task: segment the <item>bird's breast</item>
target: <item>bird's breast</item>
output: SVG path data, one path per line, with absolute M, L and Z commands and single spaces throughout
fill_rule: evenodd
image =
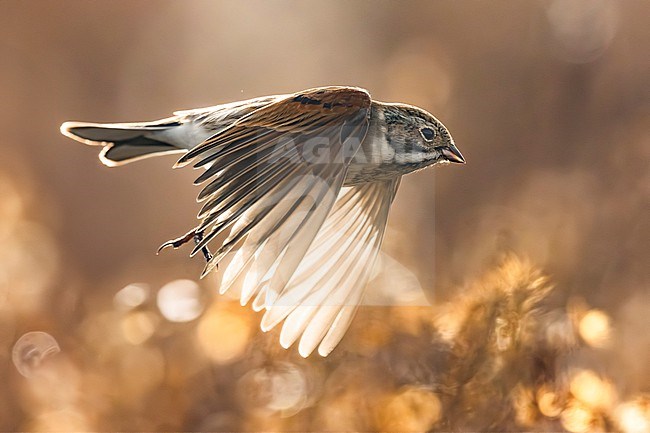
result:
M 358 151 L 350 163 L 345 180 L 345 187 L 374 181 L 391 179 L 417 170 L 434 163 L 430 155 L 416 152 L 406 152 L 402 149 L 394 147 L 387 139 L 386 127 L 381 113 L 373 113 L 368 132 Z
M 402 174 L 394 163 L 395 159 L 395 151 L 386 140 L 374 134 L 368 134 L 349 165 L 345 181 L 345 186 L 350 186 L 380 180 L 388 179 L 399 176 Z

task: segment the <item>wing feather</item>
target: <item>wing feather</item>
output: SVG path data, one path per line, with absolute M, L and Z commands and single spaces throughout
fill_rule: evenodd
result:
M 205 167 L 205 171 L 196 179 L 195 184 L 205 184 L 197 199 L 203 203 L 196 232 L 208 231 L 192 252 L 192 256 L 222 235 L 227 235 L 205 267 L 202 276 L 208 273 L 232 250 L 238 250 L 225 270 L 220 293 L 236 286 L 241 288 L 241 305 L 253 300 L 253 309 L 267 309 L 263 321 L 263 330 L 286 320 L 280 337 L 284 345 L 290 345 L 302 334 L 300 352 L 306 357 L 319 343 L 331 348 L 340 340 L 362 295 L 370 268 L 378 250 L 396 183 L 391 181 L 351 188 L 342 188 L 349 164 L 364 138 L 368 128 L 370 97 L 364 90 L 346 87 L 330 87 L 309 90 L 295 94 L 261 100 L 254 108 L 240 114 L 229 126 L 224 127 L 183 156 L 175 166 L 183 166 L 192 162 L 195 168 Z M 317 281 L 317 285 L 310 288 L 309 281 Z M 282 303 L 297 301 L 287 306 Z
M 284 347 L 288 347 L 301 337 L 299 352 L 306 357 L 318 346 L 320 355 L 326 356 L 338 343 L 347 329 L 362 298 L 365 287 L 381 244 L 389 210 L 399 182 L 395 179 L 353 187 L 342 190 L 334 207 L 285 289 L 276 299 L 267 301 L 265 314 L 262 320 L 262 330 L 269 330 L 285 319 L 279 340 Z
M 347 271 L 347 261 L 356 259 L 356 254 L 363 244 L 362 240 L 368 234 L 361 231 L 367 230 L 369 217 L 365 215 L 358 219 L 362 210 L 360 205 L 347 212 L 350 221 L 356 221 L 337 233 L 337 229 L 341 225 L 335 210 L 321 229 L 309 252 L 305 257 L 301 266 L 302 271 L 296 274 L 292 282 L 277 299 L 263 318 L 261 326 L 267 330 L 272 328 L 285 318 L 289 313 L 299 305 L 306 303 L 320 305 L 326 300 L 334 289 L 339 286 Z M 335 299 L 328 299 L 328 302 L 336 303 Z M 318 290 L 310 289 L 318 287 Z
M 205 276 L 231 249 L 246 244 L 244 264 L 250 262 L 250 255 L 259 250 L 252 247 L 279 230 L 291 227 L 302 235 L 282 240 L 295 251 L 307 248 L 314 236 L 313 230 L 298 228 L 307 223 L 320 227 L 335 199 L 324 199 L 328 192 L 335 197 L 343 182 L 349 162 L 363 140 L 367 130 L 370 102 L 370 96 L 360 89 L 335 87 L 309 90 L 296 94 L 266 100 L 248 113 L 242 115 L 234 122 L 191 150 L 176 163 L 178 167 L 194 161 L 194 166 L 208 168 L 196 179 L 195 184 L 207 182 L 197 199 L 204 202 L 198 216 L 202 220 L 196 231 L 209 231 L 191 252 L 193 256 L 224 233 L 231 232 L 203 271 Z M 293 256 L 300 255 L 293 252 L 276 257 L 273 266 L 281 272 L 291 273 L 297 265 Z M 328 159 L 313 158 L 308 154 L 310 141 L 323 139 L 327 142 Z M 293 216 L 311 195 L 311 203 L 303 213 L 309 214 L 299 218 Z M 247 245 L 246 240 L 258 224 L 257 235 Z M 294 203 L 290 206 L 279 206 L 288 196 Z M 344 128 L 354 131 L 350 140 L 342 132 Z M 281 285 L 282 278 L 276 277 L 271 279 L 275 285 Z

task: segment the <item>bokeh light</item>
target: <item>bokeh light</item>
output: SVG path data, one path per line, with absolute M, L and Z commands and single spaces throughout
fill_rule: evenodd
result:
M 164 286 L 158 291 L 157 298 L 157 304 L 163 316 L 168 320 L 175 322 L 187 322 L 195 319 L 203 312 L 203 304 L 201 298 L 201 290 L 197 283 L 191 280 L 184 279 L 182 280 L 176 280 L 169 283 Z
M 134 283 L 126 286 L 117 292 L 114 297 L 114 304 L 118 309 L 127 310 L 135 308 L 143 304 L 148 299 L 150 291 L 149 285 L 140 283 Z
M 645 433 L 650 430 L 650 349 L 647 257 L 650 253 L 647 205 L 650 192 L 647 48 L 650 44 L 650 2 L 605 0 L 550 0 L 542 2 L 396 2 L 200 1 L 150 3 L 116 0 L 109 3 L 68 0 L 49 8 L 40 3 L 5 0 L 0 18 L 1 145 L 0 177 L 0 431 L 548 431 Z M 134 121 L 168 117 L 172 111 L 333 84 L 367 87 L 376 100 L 412 103 L 432 112 L 448 127 L 469 164 L 421 171 L 404 178 L 392 207 L 384 245 L 366 298 L 340 345 L 325 360 L 315 354 L 306 359 L 278 345 L 280 329 L 260 332 L 261 313 L 239 306 L 238 297 L 247 282 L 238 280 L 227 296 L 217 295 L 227 266 L 200 280 L 202 257 L 187 258 L 191 245 L 155 256 L 156 246 L 196 225 L 194 170 L 170 170 L 175 158 L 160 157 L 109 170 L 97 161 L 97 149 L 71 142 L 57 132 L 63 120 Z
M 610 343 L 611 333 L 611 328 L 609 316 L 605 312 L 594 309 L 589 311 L 580 319 L 579 326 L 580 335 L 588 345 L 595 347 L 605 347 Z
M 250 371 L 239 380 L 238 387 L 240 399 L 245 407 L 251 407 L 257 409 L 264 409 L 268 414 L 277 412 L 284 416 L 292 416 L 304 408 L 309 400 L 308 392 L 313 392 L 309 386 L 307 377 L 296 365 L 286 362 L 278 362 L 271 366 Z
M 600 410 L 607 410 L 611 409 L 616 400 L 616 392 L 613 384 L 599 377 L 595 372 L 588 370 L 581 370 L 576 373 L 571 380 L 570 389 L 573 395 L 579 400 L 587 406 L 593 409 Z
M 553 391 L 547 388 L 540 388 L 537 394 L 537 400 L 539 407 L 540 412 L 547 417 L 554 418 L 560 415 L 563 408 L 559 400 L 559 396 Z
M 591 431 L 595 421 L 593 413 L 586 407 L 576 402 L 574 402 L 561 412 L 561 422 L 563 427 L 570 432 L 579 433 Z
M 639 397 L 636 401 L 631 401 L 623 403 L 617 408 L 615 413 L 618 423 L 618 424 L 624 433 L 645 433 L 650 431 L 650 398 Z
M 247 347 L 248 341 L 252 332 L 252 325 L 248 319 L 240 314 L 229 309 L 217 305 L 206 312 L 196 329 L 198 341 L 200 346 L 208 357 L 216 363 L 223 364 L 231 362 L 242 356 Z
M 24 334 L 20 337 L 13 346 L 12 357 L 14 365 L 21 375 L 28 377 L 32 377 L 39 372 L 44 363 L 48 362 L 52 357 L 61 351 L 58 343 L 51 335 L 40 331 L 35 331 Z

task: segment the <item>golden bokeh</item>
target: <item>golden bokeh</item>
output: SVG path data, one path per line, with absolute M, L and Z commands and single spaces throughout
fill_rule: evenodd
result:
M 612 383 L 600 377 L 594 372 L 590 370 L 581 370 L 572 377 L 570 384 L 570 390 L 573 395 L 584 404 L 590 408 L 596 410 L 611 410 L 617 398 L 616 391 Z
M 194 281 L 187 279 L 182 279 L 169 282 L 158 291 L 157 298 L 157 305 L 162 315 L 168 320 L 174 322 L 186 322 L 191 321 L 199 317 L 202 312 L 204 307 L 202 303 L 200 286 Z
M 214 1 L 156 2 L 67 0 L 56 4 L 5 0 L 0 18 L 0 120 L 0 384 L 0 431 L 546 431 L 647 433 L 650 429 L 650 352 L 647 205 L 650 194 L 650 148 L 647 49 L 650 44 L 650 3 L 597 0 L 552 0 L 545 2 L 383 2 Z M 404 177 L 393 204 L 382 253 L 366 298 L 341 344 L 325 359 L 314 354 L 304 360 L 295 348 L 281 349 L 278 328 L 263 334 L 258 327 L 262 315 L 236 301 L 247 281 L 220 297 L 218 290 L 227 266 L 200 280 L 202 257 L 187 258 L 192 246 L 154 254 L 159 244 L 194 227 L 197 208 L 194 170 L 170 170 L 175 158 L 159 157 L 109 170 L 97 161 L 98 149 L 72 142 L 59 134 L 60 123 L 69 120 L 118 122 L 165 118 L 176 110 L 336 84 L 366 87 L 377 100 L 413 103 L 431 112 L 448 127 L 468 164 L 433 168 Z
M 575 433 L 581 433 L 591 431 L 595 421 L 593 413 L 586 407 L 577 402 L 573 402 L 561 412 L 561 422 L 563 427 L 570 432 Z
M 223 307 L 222 304 L 218 304 L 206 312 L 200 321 L 196 330 L 196 334 L 199 345 L 206 355 L 214 362 L 218 364 L 224 364 L 232 362 L 242 356 L 247 347 L 248 341 L 252 332 L 252 325 L 246 317 L 230 310 L 231 308 Z M 236 303 L 232 303 L 237 309 Z
M 128 310 L 141 306 L 149 297 L 150 287 L 145 284 L 132 283 L 127 285 L 116 293 L 114 297 L 114 303 L 117 309 Z
M 610 317 L 604 312 L 600 310 L 592 309 L 585 314 L 580 320 L 579 327 L 580 336 L 591 346 L 596 347 L 606 347 L 610 343 L 611 331 Z
M 539 410 L 544 416 L 552 418 L 558 417 L 562 411 L 563 408 L 558 395 L 553 391 L 549 389 L 545 388 L 539 388 L 537 395 L 537 399 Z
M 650 431 L 650 397 L 639 397 L 638 399 L 622 403 L 616 410 L 615 414 L 618 424 L 624 433 L 645 433 Z

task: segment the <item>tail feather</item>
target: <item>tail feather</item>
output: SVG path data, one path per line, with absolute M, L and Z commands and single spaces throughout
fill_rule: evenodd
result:
M 66 122 L 61 125 L 61 134 L 80 142 L 90 145 L 103 146 L 99 156 L 102 163 L 108 166 L 117 166 L 145 158 L 171 153 L 186 152 L 186 148 L 174 143 L 173 136 L 170 131 L 182 125 L 176 118 L 171 118 L 153 122 L 143 123 L 106 124 L 79 122 Z

